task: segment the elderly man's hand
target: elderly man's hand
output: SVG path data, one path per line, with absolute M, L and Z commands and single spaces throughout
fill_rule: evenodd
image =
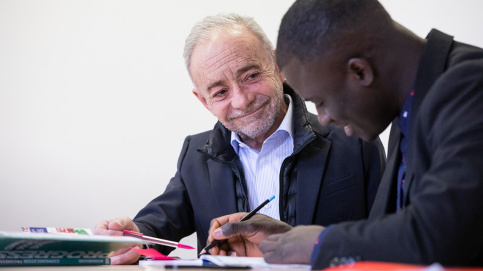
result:
M 265 261 L 268 263 L 289 264 L 310 264 L 310 261 L 314 246 L 320 233 L 325 229 L 321 226 L 298 226 L 285 233 L 270 235 L 264 241 L 260 242 L 259 247 L 260 251 L 263 253 Z
M 270 235 L 289 231 L 292 227 L 285 223 L 261 214 L 256 214 L 248 220 L 243 222 L 238 222 L 248 213 L 237 213 L 213 219 L 209 231 L 208 244 L 216 239 L 221 240 L 227 239 L 227 242 L 223 242 L 209 250 L 210 254 L 215 255 L 233 255 L 235 252 L 237 256 L 244 256 L 259 257 L 263 256 L 258 247 L 259 243 Z
M 123 217 L 109 220 L 104 220 L 98 223 L 94 229 L 94 233 L 97 235 L 106 235 L 123 236 L 123 230 L 128 230 L 136 232 L 140 232 L 139 228 L 136 225 L 129 217 Z M 124 248 L 110 254 L 111 264 L 115 265 L 124 264 L 130 264 L 134 263 L 138 260 L 140 255 L 136 252 L 130 248 Z

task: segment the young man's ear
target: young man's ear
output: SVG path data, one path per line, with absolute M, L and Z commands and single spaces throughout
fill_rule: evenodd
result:
M 351 58 L 348 62 L 348 71 L 349 77 L 356 80 L 363 86 L 367 86 L 371 85 L 374 79 L 374 74 L 373 70 L 371 66 L 368 61 L 362 58 Z
M 195 88 L 194 89 L 193 87 L 192 92 L 197 98 L 205 107 L 206 109 L 211 110 L 208 107 L 207 102 L 204 96 Z
M 281 71 L 280 70 L 277 64 L 275 58 L 276 60 L 276 48 L 274 51 L 274 61 L 276 76 L 278 76 L 282 83 L 283 82 L 285 81 L 285 77 Z
M 278 76 L 281 82 L 284 82 L 285 81 L 285 77 L 281 71 L 279 70 L 278 65 L 275 64 L 276 68 L 276 76 Z

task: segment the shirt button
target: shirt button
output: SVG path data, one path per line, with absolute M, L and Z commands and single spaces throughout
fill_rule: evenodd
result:
M 260 161 L 261 164 L 265 165 L 266 163 L 266 158 L 261 158 Z

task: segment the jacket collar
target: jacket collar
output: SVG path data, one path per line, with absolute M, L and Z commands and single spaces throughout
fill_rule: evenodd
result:
M 433 28 L 427 37 L 427 43 L 420 61 L 415 82 L 414 95 L 410 120 L 410 131 L 414 131 L 416 119 L 418 114 L 418 110 L 426 95 L 430 91 L 431 87 L 434 83 L 446 69 L 449 55 L 454 42 L 453 37 L 443 33 Z M 408 166 L 406 174 L 405 191 L 409 191 L 410 186 L 414 177 L 414 172 L 412 166 Z M 407 163 L 410 165 L 414 160 L 412 148 L 408 148 Z M 412 146 L 414 139 L 414 133 L 409 134 L 408 146 Z M 407 198 L 409 193 L 405 193 L 404 203 L 407 204 Z

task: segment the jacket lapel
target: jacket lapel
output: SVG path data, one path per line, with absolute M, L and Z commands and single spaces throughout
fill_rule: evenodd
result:
M 399 161 L 402 159 L 399 151 L 400 145 L 400 129 L 398 128 L 397 119 L 392 123 L 388 147 L 388 158 L 386 164 L 386 169 L 383 174 L 371 211 L 369 217 L 371 219 L 375 217 L 396 211 L 397 189 L 397 173 L 399 166 Z
M 206 144 L 198 150 L 202 153 L 211 157 L 211 159 L 207 160 L 207 168 L 210 176 L 210 180 L 212 196 L 217 203 L 221 215 L 224 215 L 237 212 L 236 201 L 235 180 L 235 176 L 232 170 L 231 165 L 236 158 L 236 154 L 230 143 L 231 132 L 224 127 L 220 122 L 217 122 Z
M 304 153 L 304 158 L 299 160 L 297 167 L 304 170 L 298 171 L 296 176 L 297 182 L 296 209 L 296 225 L 307 225 L 312 224 L 315 212 L 315 208 L 319 194 L 320 188 L 322 182 L 314 180 L 314 176 L 321 178 L 324 176 L 324 172 L 326 168 L 328 154 L 331 146 L 331 144 L 328 140 L 322 139 L 322 145 L 306 149 L 307 153 Z
M 236 199 L 235 188 L 235 177 L 229 165 L 225 163 L 221 163 L 218 161 L 209 160 L 207 161 L 211 184 L 212 196 L 216 201 L 220 211 L 221 215 L 229 214 L 237 212 L 236 204 L 235 197 Z
M 449 54 L 453 44 L 453 37 L 445 34 L 437 30 L 433 29 L 428 35 L 425 49 L 419 65 L 415 85 L 413 102 L 411 110 L 411 115 L 408 146 L 413 146 L 414 136 L 415 123 L 418 116 L 418 110 L 425 97 L 438 77 L 445 71 Z M 408 164 L 404 186 L 405 190 L 404 205 L 408 205 L 408 198 L 409 190 L 414 178 L 414 164 L 418 162 L 414 160 L 414 152 L 411 147 L 408 148 Z
M 322 127 L 317 131 L 318 137 L 312 127 L 311 122 L 317 123 L 317 116 L 309 114 L 305 106 L 305 102 L 286 84 L 284 82 L 284 92 L 292 96 L 294 104 L 293 122 L 294 126 L 294 151 L 291 156 L 297 155 L 299 157 L 296 168 L 303 169 L 296 172 L 297 176 L 293 176 L 296 180 L 296 198 L 295 211 L 296 217 L 295 221 L 297 225 L 311 224 L 314 218 L 316 204 L 322 180 L 314 181 L 314 176 L 321 179 L 326 168 L 327 159 L 331 145 L 331 142 L 323 138 L 327 135 L 329 130 L 325 127 Z M 306 148 L 307 144 L 312 144 L 312 148 Z M 303 155 L 298 154 L 303 151 Z

